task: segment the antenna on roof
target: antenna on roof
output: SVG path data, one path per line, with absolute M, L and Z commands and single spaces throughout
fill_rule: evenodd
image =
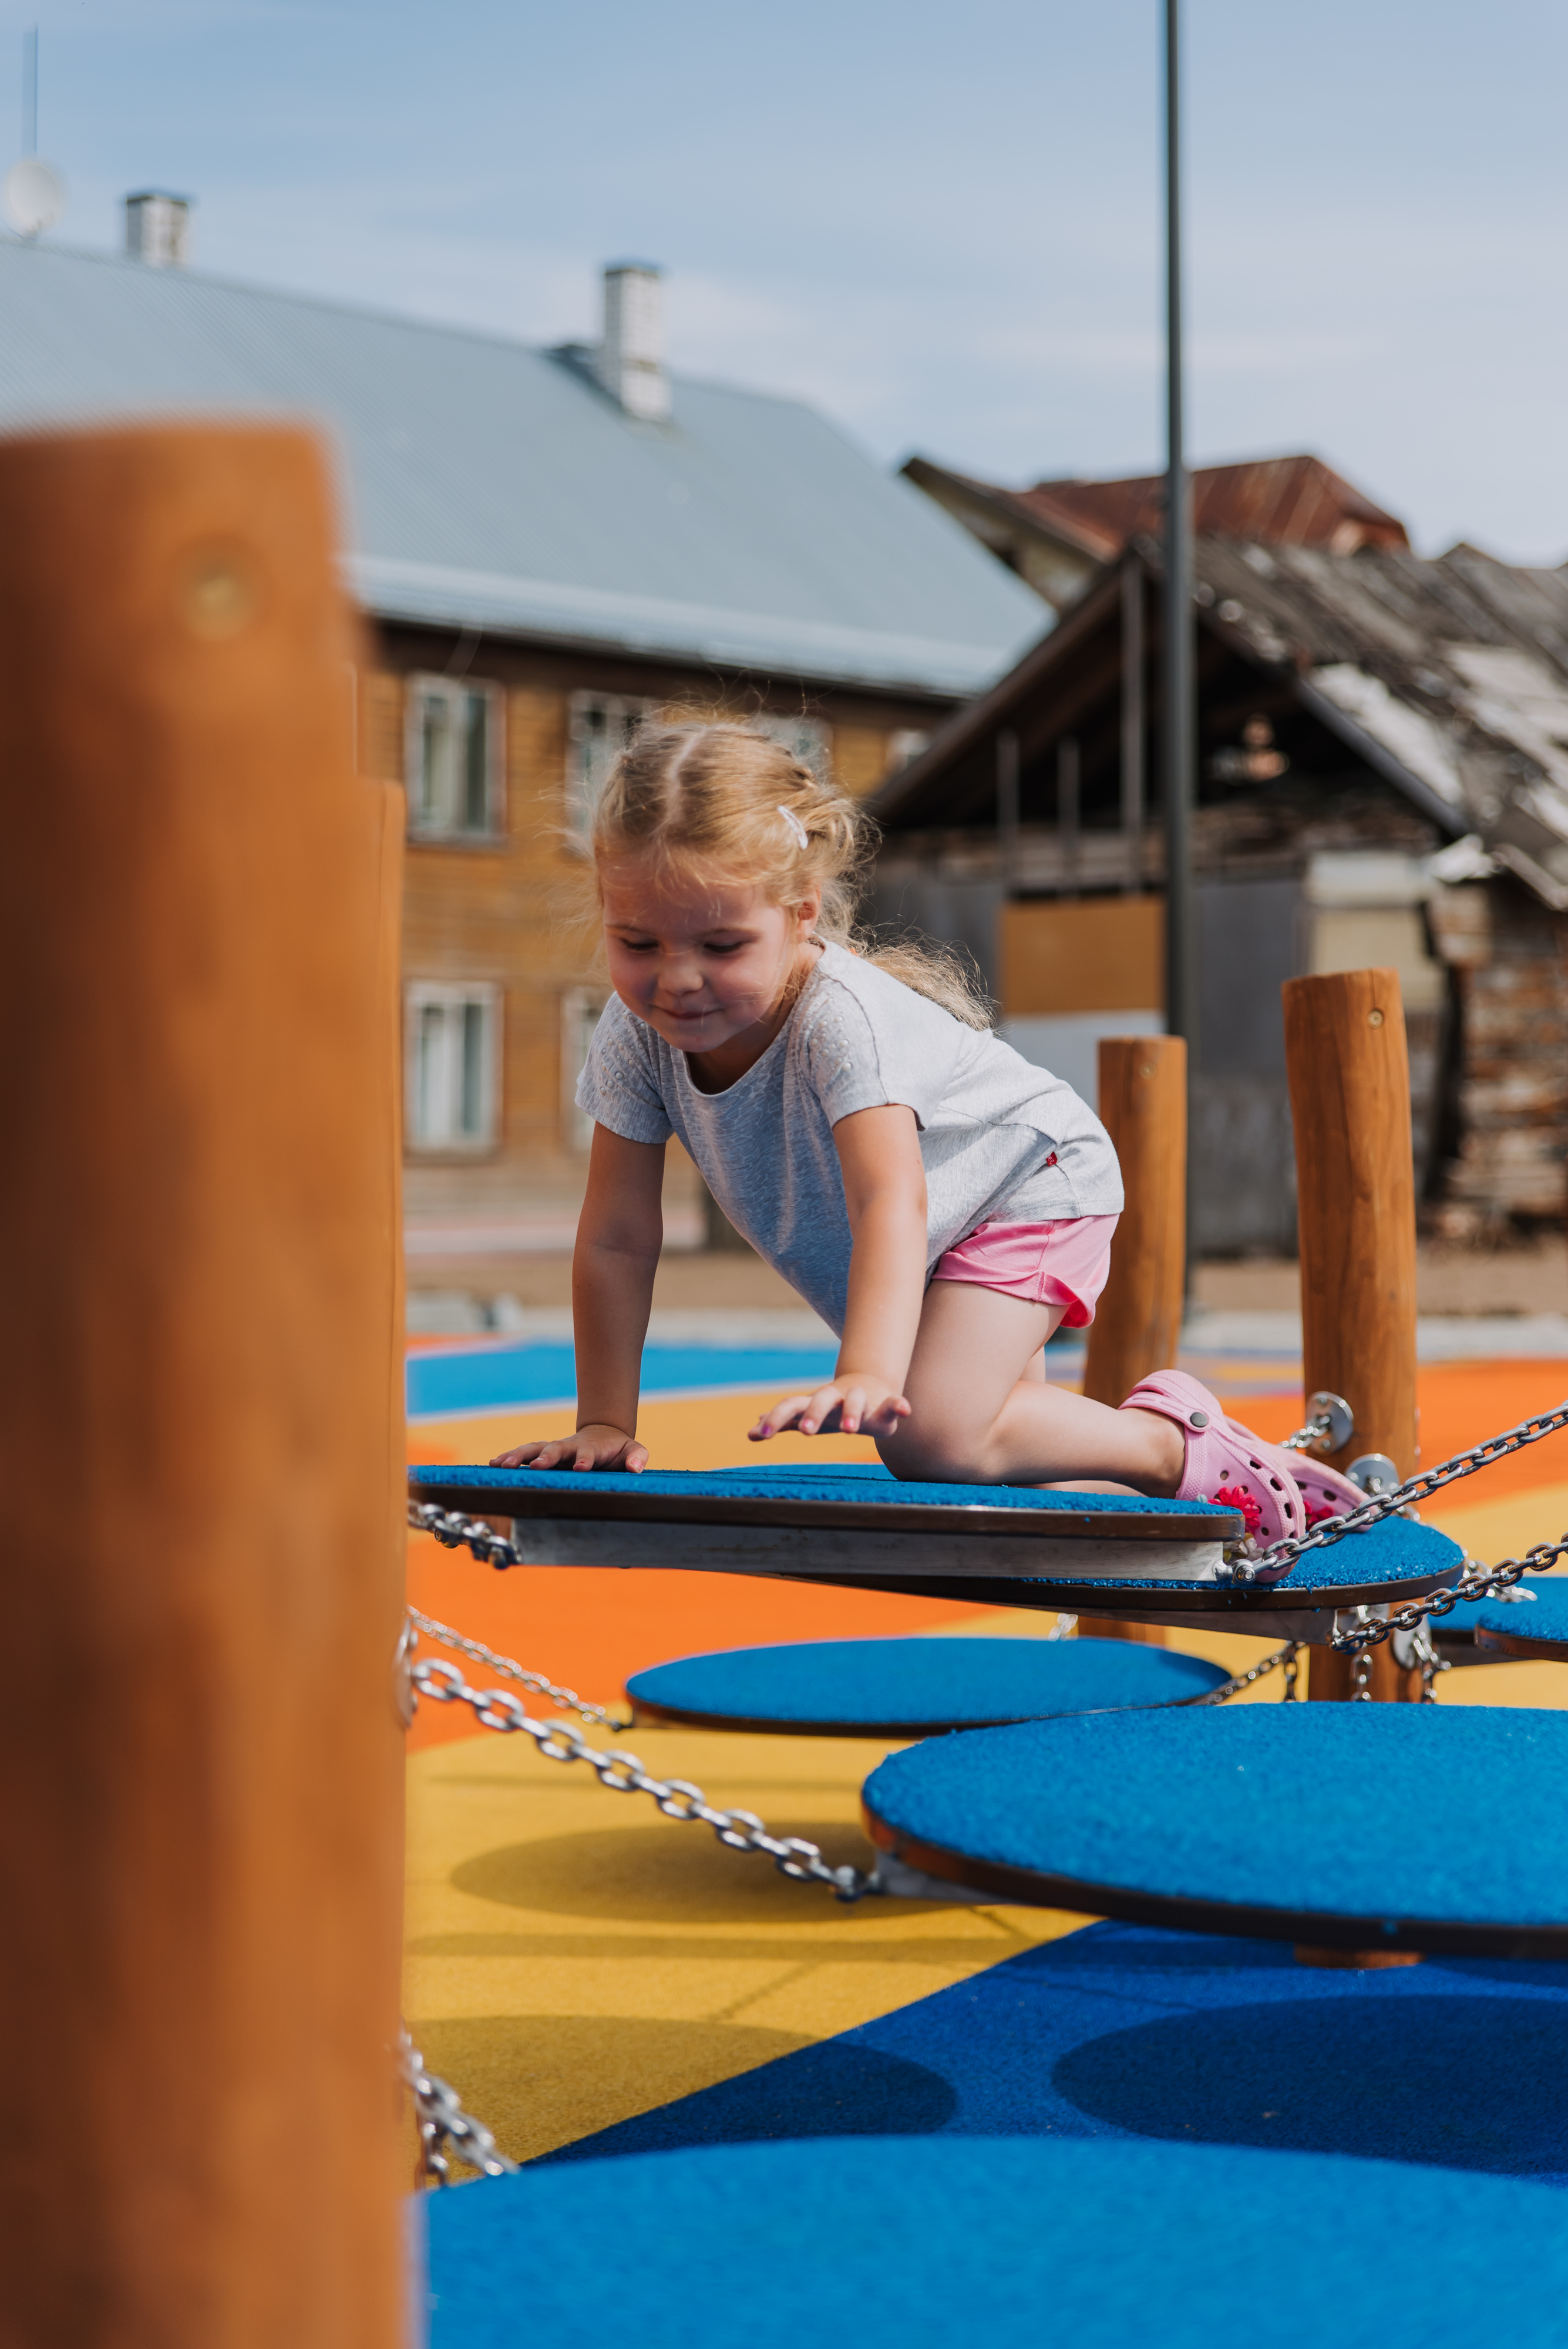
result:
M 22 127 L 23 157 L 6 174 L 0 194 L 11 222 L 24 238 L 30 240 L 53 225 L 65 211 L 67 194 L 63 178 L 37 156 L 38 29 L 36 26 L 24 35 L 23 106 Z

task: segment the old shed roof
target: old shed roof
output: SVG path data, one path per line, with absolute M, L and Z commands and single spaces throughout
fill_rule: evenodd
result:
M 1010 666 L 1046 621 L 1037 600 L 930 501 L 882 470 L 805 402 L 676 378 L 668 426 L 631 419 L 571 360 L 518 342 L 104 256 L 0 241 L 0 429 L 180 412 L 304 417 L 325 427 L 337 446 L 346 485 L 350 582 L 368 609 L 384 618 L 474 626 L 507 634 L 813 679 L 958 696 L 971 693 Z
M 1314 455 L 1300 454 L 1196 469 L 1191 475 L 1195 531 L 1262 542 L 1317 545 L 1345 554 L 1367 547 L 1403 551 L 1409 546 L 1405 526 Z M 1137 533 L 1158 533 L 1166 482 L 1163 474 L 1107 480 L 1053 479 L 1017 490 L 951 472 L 948 477 L 987 502 L 1023 518 L 1097 563 L 1114 560 Z M 919 458 L 909 467 L 912 478 L 946 471 Z
M 1568 578 L 1557 571 L 1509 566 L 1463 546 L 1432 562 L 1397 553 L 1337 556 L 1314 547 L 1259 544 L 1210 536 L 1197 543 L 1199 626 L 1254 668 L 1272 675 L 1366 766 L 1394 783 L 1452 835 L 1478 833 L 1492 854 L 1554 907 L 1568 908 Z M 1032 700 L 1082 671 L 1091 638 L 1116 623 L 1118 582 L 1108 579 L 995 688 L 958 713 L 873 803 L 881 821 L 899 829 L 974 820 L 953 812 L 953 781 L 963 767 L 972 781 L 975 750 Z M 1139 558 L 1154 572 L 1154 549 L 1143 543 Z

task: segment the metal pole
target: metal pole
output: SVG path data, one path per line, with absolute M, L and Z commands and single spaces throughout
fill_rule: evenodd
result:
M 1123 886 L 1126 894 L 1140 893 L 1143 884 L 1143 836 L 1145 824 L 1143 656 L 1143 565 L 1138 554 L 1130 552 L 1124 560 L 1122 577 L 1121 820 L 1127 857 Z
M 35 26 L 25 35 L 23 150 L 25 158 L 36 157 L 37 149 L 38 28 Z
M 1196 1064 L 1198 1001 L 1196 924 L 1192 888 L 1190 836 L 1195 771 L 1194 651 L 1190 502 L 1184 448 L 1179 119 L 1179 0 L 1166 0 L 1166 187 L 1168 356 L 1167 386 L 1168 456 L 1165 517 L 1163 771 L 1167 864 L 1167 1031 L 1188 1040 L 1189 1069 Z

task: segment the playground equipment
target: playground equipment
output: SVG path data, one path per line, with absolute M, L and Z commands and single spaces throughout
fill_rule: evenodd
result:
M 1568 1829 L 1557 1790 L 1568 1756 L 1568 1716 L 1513 1709 L 1357 1706 L 1346 1711 L 1256 1706 L 1180 1715 L 1151 1711 L 1031 1723 L 930 1741 L 885 1761 L 866 1783 L 863 1806 L 873 1842 L 909 1868 L 1004 1898 L 1199 1931 L 1264 1936 L 1317 1948 L 1550 1959 L 1568 1956 Z
M 926 1638 L 801 1642 L 692 1656 L 640 1671 L 628 1681 L 633 1725 L 669 1724 L 774 1733 L 917 1739 L 949 1731 L 1061 1714 L 1204 1702 L 1230 1684 L 1225 1670 L 1202 1659 L 1096 1639 Z
M 351 771 L 352 631 L 337 587 L 320 460 L 298 434 L 183 428 L 65 436 L 0 446 L 0 772 L 9 822 L 0 1041 L 12 1125 L 0 1187 L 12 1628 L 21 1662 L 0 1721 L 9 1919 L 1 1958 L 16 2126 L 5 2137 L 7 2310 L 19 2340 L 155 2340 L 171 2349 L 389 2349 L 405 2339 L 393 2067 L 401 2054 L 432 2170 L 448 2144 L 493 2171 L 505 2160 L 397 2031 L 399 1608 L 395 803 Z M 1557 1715 L 1213 1709 L 1218 1685 L 1183 1704 L 968 1730 L 885 1763 L 868 1790 L 877 1831 L 952 1868 L 1259 1931 L 1532 1953 L 1568 1948 L 1559 1834 L 1547 1813 L 1568 1734 Z M 1258 2208 L 1255 2162 L 1178 2147 L 728 2148 L 722 2169 L 543 2173 L 448 2197 L 432 2217 L 444 2329 L 518 2259 L 509 2215 L 528 2228 L 531 2322 L 582 2286 L 590 2202 L 596 2281 L 652 2340 L 728 2333 L 743 2288 L 753 2340 L 799 2338 L 806 2292 L 857 2344 L 953 2337 L 943 2292 L 995 2316 L 1000 2273 L 1079 2294 L 1085 2343 L 1146 2338 L 1149 2286 L 1237 2271 L 1241 2195 Z M 682 1562 L 1158 1620 L 1230 1624 L 1314 1640 L 1368 1681 L 1376 1648 L 1552 1562 L 1557 1544 L 1483 1572 L 1400 1512 L 1454 1476 L 1568 1423 L 1565 1408 L 1373 1499 L 1354 1519 L 1250 1559 L 1230 1512 L 828 1477 L 594 1479 L 421 1471 L 415 1522 L 505 1567 L 573 1543 L 579 1561 Z M 403 1645 L 403 1690 L 455 1703 L 798 1878 L 855 1898 L 865 1879 L 567 1728 Z M 1488 2221 L 1486 2181 L 1318 2172 L 1267 2156 L 1295 2218 L 1346 2233 Z M 1513 2340 L 1555 2339 L 1564 2278 L 1544 2216 L 1508 2314 Z M 1310 1362 L 1399 1468 L 1398 1398 L 1363 1404 L 1351 1352 Z M 605 1727 L 607 1715 L 424 1619 L 429 1634 Z M 1066 1849 L 1013 1795 L 1013 1756 L 1052 1778 Z M 1401 2318 L 1463 2304 L 1387 2263 Z M 670 2203 L 715 2216 L 701 2292 Z M 1498 1608 L 1504 1640 L 1525 1615 L 1547 1653 L 1556 1598 Z M 1534 2216 L 1532 2190 L 1510 2179 L 1495 2231 Z M 511 2292 L 463 2336 L 516 2323 Z M 1306 1858 L 1293 1881 L 1277 1847 L 1284 1820 Z M 1193 2287 L 1189 2305 L 1216 2340 L 1214 2295 Z M 819 2216 L 829 2269 L 800 2256 Z M 1354 1277 L 1381 1278 L 1375 1228 Z
M 387 1680 L 401 1602 L 394 1053 L 398 822 L 383 788 L 355 778 L 351 734 L 352 626 L 336 578 L 328 490 L 315 446 L 292 430 L 182 427 L 38 438 L 0 445 L 0 777 L 7 844 L 0 866 L 0 1045 L 8 1123 L 0 1165 L 0 1446 L 8 1526 L 8 1623 L 15 1661 L 0 1721 L 6 1926 L 0 1946 L 13 2114 L 2 2154 L 7 2335 L 20 2343 L 157 2341 L 165 2349 L 389 2349 L 404 2339 L 398 2218 L 402 2164 L 388 2067 L 397 2021 L 400 1857 L 400 1744 Z
M 523 2289 L 530 2321 L 546 2333 L 620 2333 L 630 2320 L 648 2349 L 792 2349 L 806 2338 L 836 2349 L 946 2349 L 984 2329 L 1100 2349 L 1250 2349 L 1262 2325 L 1273 2349 L 1318 2349 L 1324 2336 L 1322 2295 L 1285 2277 L 1274 2229 L 1249 2222 L 1262 2206 L 1315 2244 L 1367 2248 L 1334 2336 L 1355 2349 L 1406 2338 L 1459 2349 L 1505 2330 L 1515 2349 L 1559 2349 L 1568 2269 L 1560 2188 L 1380 2160 L 1121 2140 L 881 2137 L 756 2144 L 531 2167 L 524 2175 L 427 2199 L 435 2349 L 512 2349 Z M 1460 2241 L 1530 2245 L 1500 2279 L 1497 2259 L 1406 2256 L 1404 2247 Z

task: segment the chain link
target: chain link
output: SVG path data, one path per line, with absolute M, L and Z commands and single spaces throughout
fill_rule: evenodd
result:
M 1302 1536 L 1286 1537 L 1253 1560 L 1237 1560 L 1230 1569 L 1234 1583 L 1253 1582 L 1266 1570 L 1272 1583 L 1302 1556 L 1410 1509 L 1449 1485 L 1568 1426 L 1568 1401 L 1551 1410 L 1410 1478 L 1344 1516 L 1332 1519 Z M 1485 1594 L 1469 1590 L 1467 1598 Z
M 429 1533 L 441 1546 L 451 1548 L 467 1547 L 478 1562 L 490 1564 L 498 1570 L 523 1565 L 522 1554 L 511 1541 L 497 1534 L 484 1520 L 442 1510 L 432 1504 L 409 1503 L 407 1516 L 411 1529 Z
M 649 1795 L 663 1815 L 680 1822 L 708 1825 L 726 1847 L 769 1856 L 779 1872 L 795 1880 L 822 1883 L 845 1903 L 857 1901 L 869 1889 L 870 1878 L 851 1865 L 831 1868 L 816 1845 L 799 1837 L 775 1837 L 755 1814 L 711 1806 L 701 1788 L 688 1781 L 658 1779 L 633 1755 L 620 1749 L 596 1749 L 566 1723 L 544 1723 L 530 1718 L 518 1700 L 499 1688 L 482 1692 L 469 1685 L 457 1664 L 421 1661 L 412 1666 L 412 1679 L 420 1694 L 435 1702 L 469 1704 L 481 1725 L 501 1733 L 521 1733 L 533 1740 L 541 1756 L 556 1761 L 586 1763 L 611 1792 Z
M 630 1718 L 618 1718 L 604 1706 L 583 1700 L 573 1691 L 556 1683 L 542 1674 L 525 1669 L 514 1660 L 504 1656 L 486 1646 L 410 1606 L 407 1621 L 413 1630 L 421 1632 L 530 1690 L 578 1714 L 585 1723 L 618 1733 L 633 1726 Z
M 1338 1651 L 1357 1656 L 1399 1632 L 1420 1633 L 1428 1619 L 1447 1616 L 1457 1605 L 1492 1597 L 1503 1598 L 1526 1574 L 1545 1572 L 1568 1552 L 1568 1533 L 1558 1541 L 1538 1545 L 1521 1558 L 1509 1558 L 1491 1568 L 1466 1559 L 1459 1580 L 1451 1587 L 1383 1615 L 1369 1608 L 1355 1609 L 1353 1622 L 1334 1633 L 1330 1644 Z M 1433 1669 L 1446 1669 L 1439 1659 Z
M 449 2147 L 458 2159 L 491 2177 L 515 2173 L 519 2166 L 501 2153 L 490 2130 L 464 2109 L 451 2085 L 427 2069 L 405 2026 L 400 2032 L 398 2044 L 399 2072 L 414 2100 L 419 2130 L 421 2172 L 427 2182 L 443 2187 L 450 2183 Z
M 1302 1642 L 1290 1641 L 1243 1672 L 1234 1675 L 1196 1701 L 1200 1706 L 1222 1703 L 1279 1669 L 1283 1669 L 1285 1680 L 1283 1702 L 1296 1701 L 1299 1671 L 1298 1659 Z

